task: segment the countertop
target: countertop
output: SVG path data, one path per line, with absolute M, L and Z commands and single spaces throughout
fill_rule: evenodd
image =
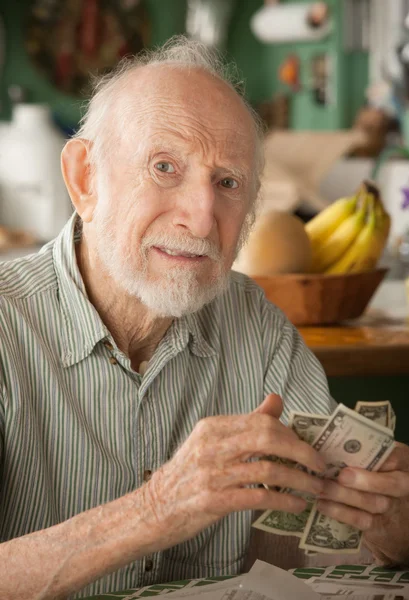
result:
M 307 344 L 321 362 L 328 377 L 329 376 L 405 375 L 409 375 L 409 306 L 405 292 L 405 286 L 403 281 L 386 280 L 380 287 L 374 296 L 364 316 L 359 319 L 335 326 L 319 327 L 300 327 L 299 330 Z

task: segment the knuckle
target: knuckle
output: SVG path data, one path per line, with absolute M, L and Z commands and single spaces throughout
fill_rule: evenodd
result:
M 202 462 L 206 455 L 207 446 L 199 442 L 200 443 L 196 443 L 193 449 L 192 454 L 192 458 L 195 462 L 199 464 Z
M 356 526 L 359 530 L 366 531 L 372 528 L 374 520 L 373 516 L 369 514 L 363 514 L 358 516 Z
M 305 508 L 305 502 L 300 498 L 290 494 L 281 494 L 281 492 L 278 496 L 278 500 L 282 501 L 281 509 L 280 507 L 279 510 L 283 510 L 288 512 L 297 513 L 302 512 Z
M 268 454 L 274 453 L 274 446 L 272 443 L 272 438 L 271 434 L 268 433 L 264 431 L 257 436 L 257 440 L 258 450 L 264 452 Z
M 268 492 L 265 488 L 259 487 L 258 488 L 254 488 L 252 491 L 252 502 L 254 507 L 256 507 L 264 505 L 268 496 Z
M 277 466 L 271 461 L 264 460 L 258 462 L 257 470 L 258 472 L 258 477 L 262 480 L 268 481 L 274 478 L 277 470 Z
M 200 437 L 207 437 L 208 434 L 211 429 L 211 417 L 207 417 L 202 419 L 195 425 L 194 430 L 196 434 Z
M 408 486 L 407 479 L 408 479 L 407 474 L 402 472 L 396 471 L 391 473 L 390 474 L 390 489 L 393 490 L 393 495 L 399 497 L 408 493 Z
M 374 501 L 373 506 L 374 510 L 371 512 L 378 513 L 383 513 L 387 512 L 390 508 L 391 504 L 390 500 L 387 497 L 379 495 L 374 498 Z

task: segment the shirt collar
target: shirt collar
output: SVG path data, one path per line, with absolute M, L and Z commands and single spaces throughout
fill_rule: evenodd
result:
M 54 266 L 58 281 L 60 305 L 62 316 L 62 345 L 61 358 L 64 366 L 69 367 L 81 361 L 92 352 L 96 344 L 105 338 L 112 339 L 110 334 L 92 303 L 89 301 L 76 259 L 75 244 L 80 238 L 78 213 L 74 213 L 55 241 L 53 252 Z M 191 352 L 200 357 L 208 357 L 217 354 L 219 337 L 217 333 L 218 300 L 217 299 L 197 313 L 185 316 L 174 321 L 169 332 L 170 337 L 177 349 L 181 350 L 188 345 Z
M 62 316 L 62 361 L 64 366 L 68 367 L 82 360 L 91 353 L 96 344 L 103 338 L 109 337 L 109 333 L 95 308 L 89 300 L 86 291 L 77 263 L 75 249 L 75 242 L 79 240 L 78 215 L 74 213 L 55 241 L 53 252 L 54 266 L 58 280 L 60 304 Z

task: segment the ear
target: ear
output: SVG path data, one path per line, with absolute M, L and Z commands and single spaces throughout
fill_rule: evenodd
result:
M 78 214 L 84 222 L 90 222 L 97 202 L 97 198 L 92 186 L 92 178 L 90 158 L 90 152 L 91 142 L 80 138 L 75 138 L 68 141 L 63 149 L 61 156 L 61 164 L 62 172 L 66 186 L 72 202 L 75 207 Z

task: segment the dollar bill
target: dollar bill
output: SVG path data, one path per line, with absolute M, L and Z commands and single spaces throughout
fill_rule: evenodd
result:
M 392 406 L 393 405 L 390 405 L 391 419 L 390 425 L 390 429 L 394 432 L 395 432 L 396 424 L 396 415 Z
M 288 488 L 279 491 L 286 493 L 292 493 L 301 496 L 307 503 L 306 509 L 302 513 L 298 514 L 289 513 L 282 511 L 267 510 L 253 523 L 253 527 L 265 531 L 282 535 L 293 535 L 301 538 L 310 514 L 315 498 L 305 493 L 297 492 Z M 330 417 L 326 416 L 301 412 L 292 412 L 290 418 L 288 426 L 293 429 L 299 438 L 310 444 L 312 443 L 325 425 Z M 294 468 L 296 466 L 294 462 L 287 459 L 276 457 L 269 457 L 275 463 Z M 277 492 L 280 488 L 274 488 Z M 269 489 L 267 485 L 264 486 Z
M 311 445 L 328 421 L 330 417 L 322 415 L 311 414 L 298 412 L 292 412 L 291 427 L 300 439 Z
M 253 523 L 253 527 L 271 533 L 275 533 L 286 536 L 295 536 L 301 538 L 305 529 L 312 507 L 314 503 L 314 499 L 311 499 L 306 508 L 302 513 L 297 514 L 280 511 L 266 511 Z
M 392 408 L 389 401 L 372 402 L 358 401 L 355 407 L 355 411 L 370 420 L 390 429 L 392 429 Z
M 391 430 L 340 404 L 312 445 L 325 459 L 327 466 L 326 476 L 335 477 L 343 466 L 359 467 L 372 471 L 377 471 L 391 453 L 394 447 L 394 439 Z M 343 524 L 320 513 L 315 503 L 311 510 L 299 547 L 311 551 L 317 551 L 327 553 L 353 553 L 359 551 L 362 536 L 359 531 L 348 525 Z
M 310 511 L 309 519 L 306 525 L 304 533 L 300 541 L 299 548 L 305 549 L 309 553 L 313 551 L 323 553 L 327 553 L 354 554 L 360 551 L 362 539 L 362 533 L 358 529 L 328 517 L 319 512 L 315 504 Z
M 366 465 L 368 461 L 362 458 L 365 452 L 367 458 L 371 457 L 369 468 L 376 471 L 393 449 L 393 435 L 383 425 L 387 414 L 390 420 L 387 425 L 393 426 L 394 413 L 392 408 L 388 409 L 386 401 L 379 403 L 362 402 L 357 404 L 358 414 L 340 405 L 331 417 L 294 411 L 291 415 L 289 425 L 297 434 L 299 438 L 314 446 L 319 438 L 323 444 L 322 434 L 324 434 L 325 442 L 322 447 L 321 452 L 332 450 L 326 455 L 327 461 L 326 477 L 336 478 L 343 467 L 347 465 L 356 466 Z M 314 497 L 287 488 L 279 491 L 299 495 L 307 501 L 307 507 L 302 513 L 297 515 L 280 511 L 265 511 L 252 526 L 265 531 L 282 535 L 292 535 L 300 538 L 300 546 L 309 556 L 317 552 L 332 553 L 353 553 L 359 551 L 361 539 L 361 533 L 354 528 L 325 517 L 317 511 Z M 343 448 L 342 440 L 348 426 L 347 414 L 351 419 L 351 413 L 357 417 L 353 421 L 355 429 L 348 429 L 350 434 L 359 432 L 359 436 L 345 439 Z M 369 438 L 374 433 L 373 428 L 368 429 L 362 426 L 367 424 L 367 419 L 374 420 L 376 441 L 373 445 L 368 442 Z M 301 465 L 275 457 L 276 462 L 289 466 L 303 469 Z M 308 547 L 303 547 L 308 536 Z M 327 426 L 332 420 L 332 428 Z M 387 448 L 381 447 L 385 441 Z M 375 410 L 379 405 L 381 410 Z M 327 439 L 329 431 L 331 435 Z

